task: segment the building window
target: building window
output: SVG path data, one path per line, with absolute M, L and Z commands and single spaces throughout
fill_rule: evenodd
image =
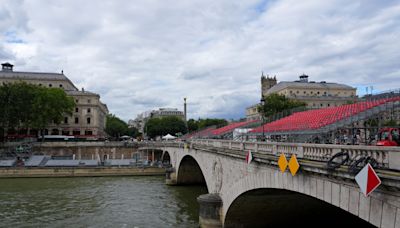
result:
M 80 131 L 78 130 L 74 130 L 73 133 L 73 135 L 80 135 Z
M 78 124 L 79 122 L 79 118 L 77 117 L 75 117 L 75 124 Z
M 39 83 L 39 86 L 42 86 L 42 83 Z
M 62 88 L 63 86 L 64 85 L 60 84 L 59 87 Z
M 91 113 L 91 109 L 89 107 L 87 110 L 87 113 Z
M 79 99 L 76 99 L 75 102 L 78 103 L 79 101 Z
M 330 107 L 330 104 L 328 102 L 327 106 Z
M 64 124 L 68 124 L 68 117 L 64 117 Z
M 79 112 L 79 109 L 77 108 L 75 108 L 75 112 Z
M 323 107 L 323 104 L 321 102 L 320 106 Z
M 88 130 L 86 132 L 85 130 L 85 135 L 93 135 L 93 132 Z
M 303 91 L 304 94 L 306 94 L 306 91 Z
M 52 84 L 49 84 L 49 87 L 52 87 Z
M 91 119 L 89 118 L 87 118 L 87 124 L 90 124 Z
M 297 94 L 299 94 L 299 91 L 296 91 Z
M 318 94 L 320 94 L 319 90 L 317 93 Z
M 91 103 L 91 100 L 89 99 L 86 101 L 89 103 Z
M 67 131 L 63 130 L 62 133 L 62 135 L 69 135 L 69 131 Z

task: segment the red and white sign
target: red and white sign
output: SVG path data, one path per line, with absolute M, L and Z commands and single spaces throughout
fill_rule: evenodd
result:
M 247 164 L 250 164 L 253 158 L 251 151 L 250 149 L 246 155 L 246 160 Z
M 378 187 L 381 183 L 381 181 L 372 167 L 369 163 L 355 176 L 355 179 L 361 190 L 364 194 L 366 196 L 367 196 Z

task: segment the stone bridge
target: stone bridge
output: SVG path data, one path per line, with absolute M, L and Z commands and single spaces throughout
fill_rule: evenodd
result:
M 141 144 L 140 149 L 158 149 L 163 151 L 163 158 L 171 163 L 172 167 L 168 170 L 166 183 L 172 185 L 203 184 L 207 186 L 208 194 L 197 197 L 200 207 L 199 223 L 203 227 L 270 227 L 296 225 L 304 223 L 313 226 L 357 226 L 400 227 L 400 148 L 387 147 L 308 144 L 274 143 L 260 142 L 241 142 L 221 140 L 193 140 L 186 143 L 163 143 Z M 367 197 L 360 191 L 353 174 L 349 172 L 349 163 L 363 156 L 371 156 L 378 162 L 376 170 L 378 175 L 382 181 L 381 185 Z M 288 160 L 292 154 L 296 154 L 301 168 L 294 177 L 288 170 L 283 173 L 279 170 L 277 163 L 280 153 L 285 153 Z M 350 160 L 334 170 L 327 169 L 327 161 L 335 154 L 341 152 L 347 152 Z M 252 151 L 254 160 L 248 165 L 245 161 L 245 156 L 248 150 Z

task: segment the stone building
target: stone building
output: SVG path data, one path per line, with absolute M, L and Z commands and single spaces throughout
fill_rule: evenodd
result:
M 277 81 L 276 76 L 272 77 L 269 77 L 269 75 L 265 76 L 262 72 L 261 81 L 261 97 L 266 94 L 267 94 L 267 91 L 277 84 Z
M 144 133 L 144 128 L 147 121 L 152 118 L 160 118 L 170 116 L 175 116 L 180 118 L 185 121 L 185 116 L 184 112 L 180 111 L 176 108 L 160 108 L 157 110 L 153 110 L 144 112 L 138 115 L 137 116 L 134 120 L 129 120 L 128 123 L 129 125 L 134 127 L 137 128 L 140 133 Z
M 351 102 L 357 101 L 356 88 L 344 84 L 334 83 L 323 81 L 317 82 L 308 80 L 308 76 L 303 74 L 299 76 L 300 80 L 294 81 L 282 81 L 277 84 L 276 76 L 272 77 L 267 76 L 267 77 L 262 74 L 261 79 L 261 97 L 271 95 L 269 94 L 275 93 L 283 95 L 291 99 L 302 101 L 306 103 L 308 108 L 323 108 L 342 105 Z M 246 119 L 249 120 L 260 119 L 260 116 L 257 110 L 258 103 L 247 108 L 246 109 Z
M 3 63 L 0 73 L 0 83 L 10 83 L 22 81 L 28 83 L 51 88 L 59 88 L 64 90 L 68 96 L 70 96 L 74 98 L 76 105 L 75 109 L 71 115 L 65 115 L 62 123 L 58 125 L 50 124 L 45 130 L 45 135 L 72 135 L 76 137 L 88 138 L 93 139 L 103 138 L 107 135 L 104 130 L 105 126 L 106 116 L 108 112 L 107 106 L 101 102 L 99 94 L 77 89 L 77 87 L 62 73 L 23 72 L 13 71 L 13 65 L 9 63 Z M 38 133 L 28 128 L 29 134 L 36 134 Z
M 282 81 L 270 88 L 262 95 L 267 96 L 273 93 L 283 95 L 291 99 L 302 101 L 306 103 L 309 108 L 322 108 L 334 106 L 339 106 L 345 104 L 349 102 L 353 102 L 357 100 L 356 93 L 356 88 L 343 84 L 327 82 L 325 81 L 318 82 L 312 81 L 308 81 L 308 76 L 304 74 L 298 77 L 301 79 L 293 82 Z
M 258 111 L 258 108 L 259 104 L 255 104 L 251 106 L 246 108 L 246 119 L 247 121 L 256 120 L 261 120 L 261 117 Z

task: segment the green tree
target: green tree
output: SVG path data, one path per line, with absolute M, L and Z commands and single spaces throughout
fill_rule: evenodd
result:
M 138 129 L 134 127 L 129 127 L 127 131 L 127 135 L 131 136 L 135 138 L 139 136 L 140 136 Z
M 265 117 L 269 117 L 285 110 L 292 109 L 298 107 L 305 107 L 307 103 L 301 101 L 293 100 L 287 98 L 283 95 L 279 95 L 279 94 L 274 93 L 270 95 L 265 97 L 264 96 L 265 103 L 264 101 L 264 105 L 260 105 L 257 110 Z
M 198 130 L 198 126 L 196 121 L 194 119 L 190 119 L 187 121 L 188 131 L 191 132 Z
M 46 88 L 23 82 L 18 82 L 16 83 L 8 83 L 0 86 L 0 124 L 3 134 L 9 130 L 23 128 L 35 128 L 40 130 L 44 128 L 51 122 L 59 124 L 63 118 L 65 114 L 71 114 L 75 104 L 73 98 L 66 95 L 66 94 L 63 90 L 56 88 Z
M 73 108 L 75 107 L 75 103 L 73 98 L 68 96 L 62 89 L 54 88 L 48 88 L 38 87 L 36 91 L 36 95 L 33 100 L 33 104 L 32 111 L 33 109 L 32 118 L 32 122 L 31 127 L 41 130 L 43 135 L 43 130 L 48 124 L 52 122 L 56 124 L 60 124 L 63 119 L 65 114 L 72 115 Z
M 173 116 L 167 116 L 169 117 L 157 118 L 153 118 L 147 121 L 146 125 L 145 126 L 145 130 L 148 136 L 152 138 L 154 138 L 158 136 L 162 136 L 167 134 L 176 135 L 177 133 L 184 134 L 187 132 L 186 125 L 184 121 L 181 118 Z
M 213 118 L 215 119 L 208 118 L 206 119 L 200 119 L 196 120 L 192 119 L 189 119 L 187 123 L 189 132 L 195 131 L 201 129 L 211 126 L 214 126 L 221 127 L 225 126 L 229 123 L 224 119 L 219 119 Z
M 107 134 L 115 138 L 119 138 L 121 136 L 130 134 L 129 133 L 129 131 L 127 123 L 122 120 L 114 115 L 112 114 L 108 114 L 106 117 L 106 126 L 105 130 Z

